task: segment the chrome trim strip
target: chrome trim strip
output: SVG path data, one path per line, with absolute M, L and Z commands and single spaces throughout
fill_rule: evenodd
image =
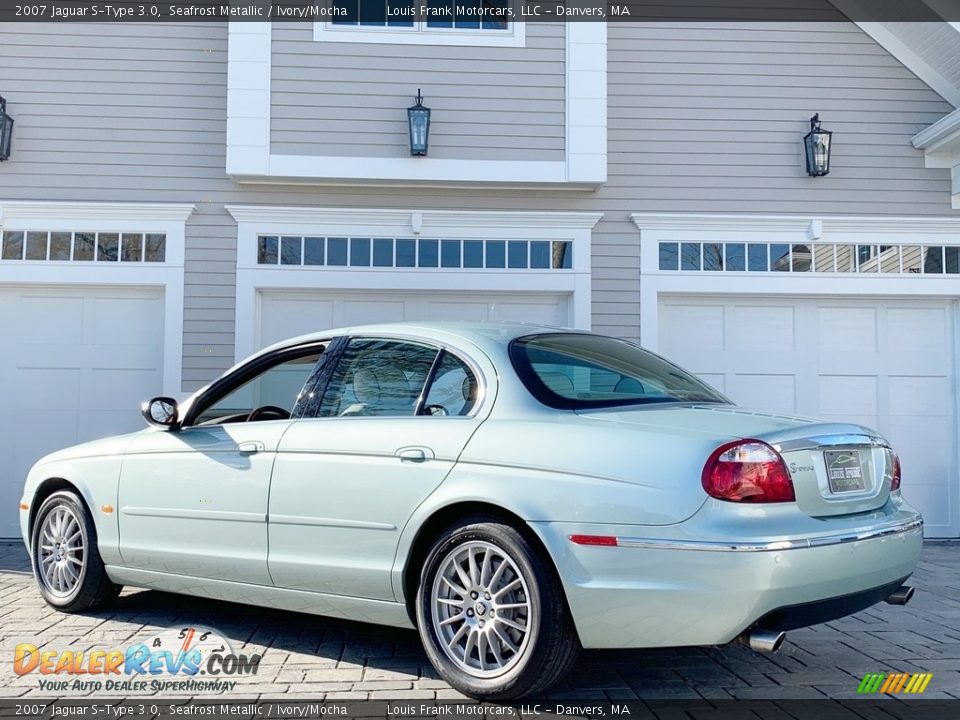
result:
M 138 516 L 198 520 L 230 521 L 235 522 L 265 523 L 267 519 L 266 513 L 257 513 L 232 511 L 198 510 L 191 509 L 124 506 L 120 512 L 128 516 Z
M 617 537 L 617 547 L 719 552 L 769 552 L 836 545 L 868 540 L 911 532 L 922 528 L 923 520 L 919 518 L 907 522 L 863 531 L 856 533 L 831 535 L 818 537 L 760 543 L 708 541 L 679 541 L 660 539 L 629 537 Z
M 397 529 L 395 525 L 385 523 L 329 518 L 325 518 L 280 514 L 270 514 L 268 520 L 270 524 L 331 527 L 374 530 L 393 531 Z
M 781 452 L 789 452 L 803 450 L 813 450 L 826 449 L 839 446 L 865 448 L 889 448 L 889 444 L 881 437 L 871 434 L 861 433 L 853 434 L 832 434 L 806 437 L 772 443 Z

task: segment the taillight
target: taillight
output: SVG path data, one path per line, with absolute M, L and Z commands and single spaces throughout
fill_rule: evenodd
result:
M 751 503 L 786 502 L 795 500 L 794 488 L 788 471 L 780 454 L 767 443 L 757 440 L 739 440 L 719 447 L 711 455 L 703 469 L 702 478 L 703 487 L 710 496 L 726 501 Z
M 898 456 L 896 453 L 892 453 L 893 459 L 893 469 L 890 490 L 891 492 L 899 490 L 901 485 L 901 464 Z

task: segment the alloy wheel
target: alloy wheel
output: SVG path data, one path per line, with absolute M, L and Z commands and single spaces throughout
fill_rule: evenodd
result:
M 526 650 L 535 618 L 526 581 L 517 563 L 506 551 L 489 542 L 472 541 L 457 546 L 443 558 L 433 583 L 431 597 L 434 630 L 446 655 L 462 670 L 477 678 L 493 677 L 505 673 L 518 662 Z
M 66 597 L 75 591 L 82 578 L 85 559 L 84 537 L 79 519 L 72 509 L 65 505 L 57 505 L 44 518 L 38 539 L 38 547 L 36 551 L 38 575 L 47 591 L 58 597 Z

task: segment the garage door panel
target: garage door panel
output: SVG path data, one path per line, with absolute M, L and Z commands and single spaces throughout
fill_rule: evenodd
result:
M 692 366 L 692 361 L 704 352 L 724 351 L 725 345 L 725 314 L 723 306 L 697 305 L 675 305 L 666 300 L 662 306 L 659 324 L 661 345 L 677 349 L 673 358 L 678 363 Z M 696 338 L 696 343 L 690 343 L 690 338 Z
M 818 321 L 817 334 L 819 349 L 822 356 L 838 355 L 842 359 L 846 359 L 852 354 L 871 353 L 876 351 L 878 342 L 877 329 L 877 314 L 875 309 L 860 307 L 822 307 L 818 308 L 817 317 Z
M 780 353 L 795 350 L 795 327 L 794 308 L 782 306 L 746 306 L 738 305 L 733 307 L 734 321 L 730 327 L 733 337 L 734 346 L 745 351 L 752 351 Z
M 100 369 L 90 370 L 89 380 L 81 392 L 84 407 L 94 410 L 122 411 L 126 416 L 132 410 L 140 408 L 138 403 L 131 407 L 130 398 L 137 398 L 141 401 L 155 396 L 160 393 L 160 388 L 156 386 L 156 369 Z
M 32 343 L 43 344 L 49 342 L 51 338 L 57 338 L 58 343 L 80 345 L 83 340 L 83 311 L 84 305 L 82 297 L 20 296 L 8 290 L 0 294 L 0 302 L 9 303 L 12 308 L 10 330 L 17 339 L 17 345 Z
M 924 356 L 932 353 L 944 356 L 949 355 L 952 351 L 948 345 L 949 331 L 949 320 L 945 308 L 920 308 L 914 307 L 904 308 L 892 307 L 887 310 L 888 326 L 891 337 L 891 348 L 914 355 Z
M 157 329 L 163 327 L 162 306 L 158 301 L 160 296 L 146 298 L 138 297 L 96 297 L 88 299 L 88 307 L 83 311 L 88 324 L 85 329 L 87 342 L 94 342 L 98 344 L 132 345 L 151 344 L 157 341 Z
M 29 410 L 45 411 L 58 410 L 75 410 L 79 408 L 79 393 L 81 372 L 79 368 L 19 368 L 14 371 L 14 379 L 9 396 L 10 405 L 19 413 Z
M 925 531 L 938 527 L 949 527 L 955 511 L 945 500 L 944 485 L 926 485 L 913 484 L 913 478 L 917 477 L 904 470 L 904 481 L 907 485 L 904 494 L 910 503 L 922 510 L 924 518 Z
M 406 317 L 407 305 L 403 300 L 385 301 L 359 300 L 345 300 L 342 307 L 343 317 L 339 319 L 338 324 L 348 325 L 390 322 L 400 322 L 411 318 Z
M 501 321 L 518 321 L 551 325 L 558 325 L 565 326 L 569 324 L 569 315 L 566 307 L 559 307 L 556 302 L 537 303 L 528 301 L 523 303 L 509 302 L 502 302 L 498 303 L 497 319 Z
M 427 301 L 427 318 L 436 321 L 442 321 L 455 320 L 480 322 L 489 320 L 489 304 L 485 301 L 469 303 L 455 302 L 441 302 Z
M 334 304 L 333 300 L 305 299 L 283 295 L 271 296 L 262 297 L 260 312 L 261 346 L 265 347 L 283 340 L 322 329 L 334 327 L 338 324 L 334 321 Z
M 947 418 L 952 415 L 952 406 L 953 401 L 949 379 L 945 377 L 905 377 L 889 376 L 890 410 L 891 415 L 904 415 L 918 417 L 932 417 Z
M 819 391 L 819 415 L 832 417 L 855 416 L 872 418 L 875 422 L 878 410 L 878 380 L 876 376 L 820 375 L 818 379 Z
M 751 408 L 761 408 L 786 413 L 796 413 L 796 391 L 795 378 L 791 375 L 759 374 L 736 374 L 733 393 L 741 405 Z

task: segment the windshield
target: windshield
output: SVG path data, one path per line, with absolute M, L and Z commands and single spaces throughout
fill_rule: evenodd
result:
M 725 398 L 696 377 L 659 357 L 627 342 L 597 335 L 566 333 L 532 335 L 516 339 L 510 346 L 511 360 L 525 386 L 539 401 L 551 407 L 565 409 L 581 409 L 669 402 L 695 402 L 730 403 Z

